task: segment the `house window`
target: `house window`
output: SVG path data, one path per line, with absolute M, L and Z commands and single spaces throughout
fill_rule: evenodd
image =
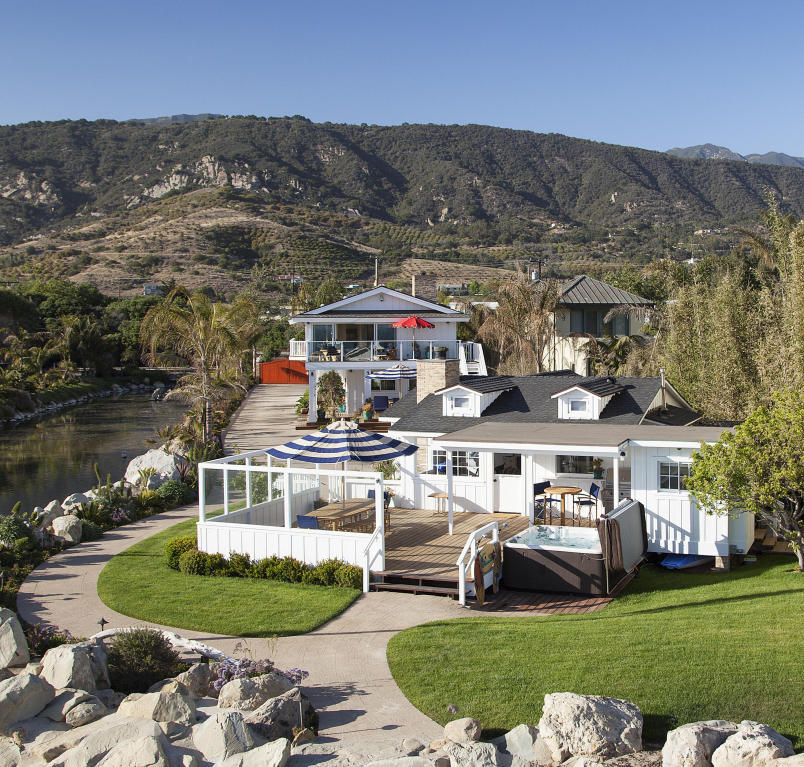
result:
M 686 490 L 687 479 L 690 474 L 690 463 L 682 462 L 659 462 L 659 489 L 681 491 Z
M 556 474 L 587 474 L 591 475 L 595 472 L 592 463 L 594 456 L 583 456 L 557 455 L 557 462 Z
M 570 412 L 577 413 L 586 412 L 588 408 L 588 403 L 586 399 L 575 399 L 570 401 Z
M 618 315 L 613 318 L 611 325 L 611 331 L 614 336 L 625 336 L 629 335 L 629 315 Z
M 465 409 L 469 408 L 470 402 L 470 398 L 462 396 L 460 397 L 457 396 L 453 398 L 453 405 L 454 409 Z
M 479 477 L 479 453 L 476 451 L 452 451 L 453 476 L 474 477 Z M 433 450 L 431 456 L 431 473 L 442 474 L 446 474 L 447 456 L 446 451 L 442 450 Z
M 319 342 L 332 342 L 334 339 L 333 325 L 329 324 L 312 324 L 312 340 Z
M 390 380 L 376 379 L 371 379 L 371 391 L 396 391 L 396 381 L 391 379 Z
M 603 321 L 606 311 L 600 310 L 570 310 L 570 333 L 576 333 L 587 334 L 596 337 L 602 336 Z
M 494 459 L 494 473 L 500 475 L 521 475 L 521 454 L 511 453 L 495 453 L 493 457 Z

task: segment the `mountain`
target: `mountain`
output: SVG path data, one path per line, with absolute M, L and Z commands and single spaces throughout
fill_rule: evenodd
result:
M 480 126 L 315 124 L 304 118 L 230 117 L 158 125 L 79 120 L 0 126 L 0 247 L 0 270 L 7 281 L 31 274 L 66 274 L 95 281 L 106 290 L 135 290 L 142 282 L 163 279 L 208 281 L 228 290 L 247 284 L 278 284 L 287 278 L 291 265 L 313 279 L 329 274 L 352 280 L 370 272 L 372 254 L 381 253 L 388 278 L 399 275 L 407 258 L 505 268 L 530 255 L 549 255 L 548 269 L 563 275 L 629 261 L 645 262 L 660 257 L 687 257 L 706 248 L 722 251 L 730 246 L 729 226 L 755 222 L 767 188 L 776 193 L 789 211 L 804 217 L 804 169 L 726 160 L 679 159 L 668 154 L 547 134 Z
M 804 158 L 791 156 L 783 153 L 769 152 L 762 154 L 751 154 L 743 156 L 725 147 L 707 143 L 684 148 L 674 148 L 666 150 L 667 154 L 686 159 L 717 159 L 740 160 L 757 164 L 776 165 L 800 168 L 804 168 Z
M 187 123 L 210 119 L 219 119 L 224 117 L 224 115 L 212 113 L 202 113 L 198 114 L 182 114 L 149 118 L 136 118 L 125 121 L 130 122 L 139 123 L 144 125 L 161 126 L 179 123 Z

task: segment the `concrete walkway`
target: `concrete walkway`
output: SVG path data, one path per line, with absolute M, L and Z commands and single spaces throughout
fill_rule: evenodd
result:
M 389 639 L 400 630 L 432 620 L 465 616 L 468 612 L 446 598 L 387 593 L 371 593 L 360 597 L 350 608 L 321 628 L 304 636 L 275 639 L 242 639 L 161 626 L 210 644 L 231 655 L 238 644 L 245 643 L 254 657 L 271 657 L 280 668 L 298 667 L 311 672 L 304 686 L 320 714 L 321 735 L 351 746 L 363 746 L 370 743 L 393 745 L 405 737 L 415 737 L 425 742 L 439 736 L 442 728 L 412 706 L 394 683 L 385 657 Z M 143 539 L 197 514 L 197 506 L 175 509 L 106 533 L 100 540 L 79 545 L 54 556 L 34 570 L 20 589 L 16 606 L 22 618 L 31 623 L 44 622 L 64 628 L 79 636 L 90 636 L 99 630 L 98 620 L 105 617 L 109 628 L 134 625 L 152 625 L 116 613 L 103 604 L 97 594 L 97 579 L 108 559 Z M 263 385 L 255 387 L 232 421 L 226 437 L 227 447 L 236 444 L 240 450 L 255 449 L 281 443 L 296 434 L 292 405 L 304 386 Z

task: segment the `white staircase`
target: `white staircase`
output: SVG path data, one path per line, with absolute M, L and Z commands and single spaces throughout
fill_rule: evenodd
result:
M 466 342 L 460 344 L 459 351 L 459 371 L 461 375 L 476 375 L 483 376 L 487 375 L 487 371 L 482 344 L 475 342 Z

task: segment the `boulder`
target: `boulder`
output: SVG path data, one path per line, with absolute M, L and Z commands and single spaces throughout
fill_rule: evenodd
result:
M 124 693 L 117 692 L 110 689 L 95 690 L 95 696 L 110 709 L 117 709 L 126 696 Z
M 577 756 L 571 758 L 562 764 L 561 767 L 604 767 L 604 764 L 592 757 L 582 756 Z
M 477 720 L 467 717 L 449 722 L 444 728 L 444 738 L 450 741 L 458 743 L 465 743 L 479 740 L 482 729 L 480 724 Z
M 65 723 L 71 727 L 77 727 L 85 725 L 107 715 L 109 712 L 105 705 L 96 698 L 92 697 L 91 699 L 77 704 L 66 713 L 65 719 Z
M 19 747 L 13 742 L 9 740 L 0 741 L 0 764 L 4 767 L 18 767 L 21 762 L 21 756 Z
M 501 753 L 493 743 L 469 742 L 450 742 L 445 745 L 444 750 L 450 758 L 451 767 L 507 767 L 510 763 L 510 757 Z
M 22 627 L 16 614 L 11 610 L 4 608 L 0 608 L 0 668 L 24 666 L 29 662 L 30 658 L 27 642 Z
M 131 694 L 120 703 L 117 713 L 122 716 L 140 717 L 160 722 L 171 722 L 186 725 L 193 725 L 196 720 L 195 702 L 191 693 L 184 685 L 176 681 L 171 681 L 156 692 L 143 694 Z
M 269 700 L 252 712 L 246 715 L 245 722 L 253 732 L 269 740 L 280 738 L 292 739 L 294 735 L 294 728 L 310 727 L 315 728 L 317 724 L 317 719 L 314 708 L 298 687 L 294 687 L 290 690 Z
M 778 760 L 774 766 L 775 767 L 804 767 L 804 752 Z
M 88 503 L 89 500 L 84 493 L 73 493 L 65 499 L 61 505 L 61 508 L 67 513 L 75 507 Z
M 177 466 L 183 460 L 159 447 L 148 451 L 142 455 L 136 457 L 129 462 L 125 472 L 125 481 L 134 485 L 143 483 L 139 472 L 153 467 L 154 473 L 148 481 L 148 489 L 156 489 L 168 480 L 178 480 L 180 476 Z
M 192 739 L 195 745 L 203 754 L 206 760 L 211 761 L 222 760 L 234 755 L 250 750 L 254 747 L 254 740 L 239 711 L 218 711 L 203 722 L 193 728 Z
M 766 725 L 751 721 L 742 721 L 739 725 L 736 733 L 731 735 L 713 752 L 711 760 L 713 767 L 771 767 L 777 760 L 794 755 L 791 741 Z
M 73 708 L 81 703 L 98 699 L 84 691 L 68 688 L 66 689 L 58 690 L 56 695 L 52 702 L 39 715 L 55 722 L 63 722 L 68 712 Z
M 43 668 L 40 676 L 56 688 L 71 688 L 81 690 L 92 691 L 96 689 L 95 680 L 88 651 L 77 644 L 65 644 L 48 650 L 42 658 Z
M 208 663 L 194 663 L 187 671 L 183 672 L 175 677 L 175 680 L 185 685 L 195 697 L 199 698 L 208 696 L 213 679 L 212 673 Z
M 63 515 L 63 510 L 58 500 L 54 499 L 45 506 L 43 510 L 45 514 L 51 514 L 51 512 L 54 516 L 59 516 Z
M 89 655 L 90 664 L 97 689 L 108 689 L 110 686 L 110 679 L 108 669 L 108 657 L 105 645 L 100 639 L 91 639 L 79 645 L 86 649 Z
M 25 672 L 38 676 L 41 674 L 43 667 L 42 662 L 38 661 L 27 663 L 24 669 Z
M 63 543 L 68 545 L 80 543 L 82 532 L 82 522 L 80 518 L 73 514 L 69 514 L 54 519 L 51 524 L 54 538 Z
M 711 767 L 711 758 L 714 751 L 731 735 L 737 732 L 738 727 L 736 723 L 720 720 L 713 720 L 687 724 L 668 732 L 666 741 L 662 751 L 662 767 Z
M 386 758 L 373 761 L 366 764 L 365 767 L 434 767 L 434 761 L 427 757 L 417 756 L 404 756 L 402 757 Z M 449 766 L 449 757 L 445 761 Z
M 538 737 L 538 732 L 537 728 L 525 724 L 521 724 L 493 741 L 497 745 L 499 749 L 509 754 L 519 756 L 530 761 L 534 759 L 534 744 Z
M 274 672 L 255 677 L 231 680 L 221 688 L 218 699 L 219 708 L 231 708 L 241 710 L 255 710 L 268 700 L 289 691 L 294 685 L 284 676 Z
M 572 756 L 614 757 L 642 750 L 642 716 L 638 707 L 628 701 L 598 696 L 587 696 L 570 693 L 546 694 L 542 716 L 538 724 L 539 737 L 550 748 L 553 760 L 560 763 Z
M 136 739 L 123 742 L 114 747 L 97 763 L 97 767 L 170 767 L 163 745 L 163 741 L 159 737 L 146 736 Z
M 7 732 L 10 726 L 16 722 L 36 716 L 55 698 L 55 688 L 40 677 L 25 673 L 21 673 L 0 683 L 0 732 Z
M 284 767 L 290 758 L 290 741 L 282 738 L 245 752 L 231 756 L 216 763 L 214 767 Z

